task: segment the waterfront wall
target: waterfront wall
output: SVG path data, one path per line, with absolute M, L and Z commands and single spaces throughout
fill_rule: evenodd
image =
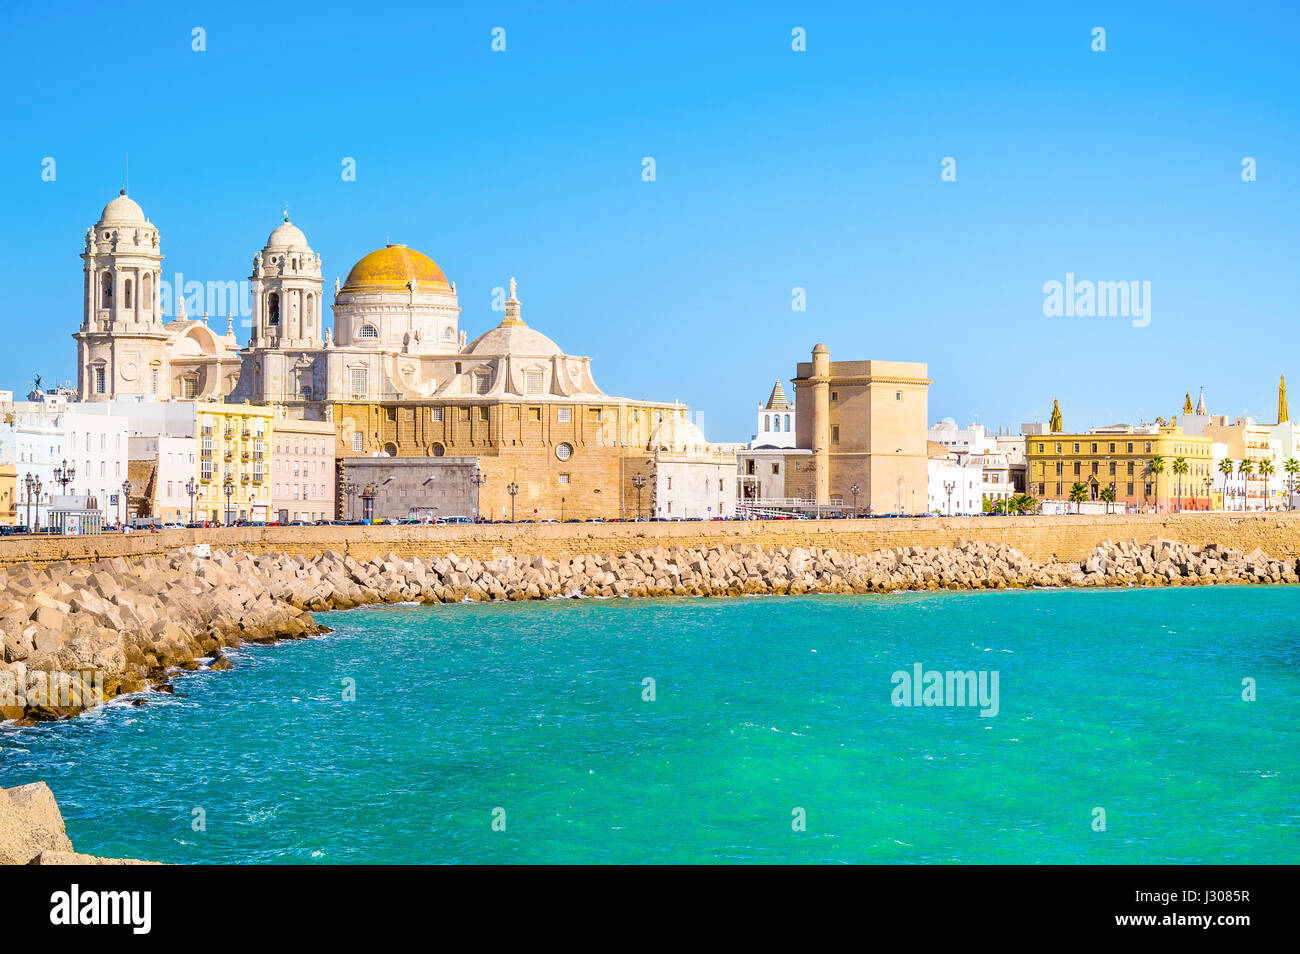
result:
M 131 560 L 165 556 L 178 547 L 202 543 L 252 553 L 283 553 L 314 558 L 330 550 L 362 561 L 392 553 L 405 557 L 437 558 L 449 554 L 482 560 L 504 555 L 553 558 L 587 554 L 614 554 L 655 546 L 705 549 L 716 546 L 807 547 L 862 553 L 907 546 L 952 547 L 959 539 L 1013 547 L 1033 561 L 1078 561 L 1104 540 L 1148 542 L 1159 538 L 1200 547 L 1214 543 L 1248 552 L 1258 548 L 1272 558 L 1300 559 L 1300 513 L 1244 514 L 1202 512 L 1172 515 L 1087 515 L 1020 517 L 650 523 L 562 524 L 501 524 L 422 526 L 224 528 L 90 536 L 0 538 L 0 567 L 29 562 L 38 567 L 64 560 L 79 564 L 118 556 Z

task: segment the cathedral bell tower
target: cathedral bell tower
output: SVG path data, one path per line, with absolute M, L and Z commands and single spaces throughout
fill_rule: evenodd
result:
M 321 258 L 309 246 L 303 232 L 291 223 L 286 211 L 283 223 L 272 232 L 265 246 L 254 258 L 253 272 L 250 277 L 253 313 L 250 347 L 264 349 L 317 349 L 323 347 Z
M 83 322 L 78 333 L 78 399 L 84 401 L 109 400 L 121 394 L 166 394 L 166 339 L 159 301 L 159 282 L 162 257 L 158 230 L 144 215 L 141 208 L 122 191 L 104 209 L 98 222 L 85 234 Z

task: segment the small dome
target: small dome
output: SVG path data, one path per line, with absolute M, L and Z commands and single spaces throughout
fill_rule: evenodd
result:
M 286 217 L 285 221 L 270 234 L 266 244 L 266 249 L 277 248 L 296 248 L 305 249 L 309 248 L 305 234 L 297 227 L 290 222 Z
M 399 244 L 391 244 L 365 256 L 353 266 L 342 288 L 342 292 L 389 292 L 406 290 L 411 279 L 417 281 L 420 291 L 450 291 L 450 286 L 442 270 L 432 259 L 420 252 Z
M 829 348 L 825 344 L 820 342 L 813 348 L 813 353 L 816 354 L 829 353 Z
M 521 323 L 503 323 L 476 338 L 467 348 L 467 353 L 486 356 L 497 355 L 513 355 L 533 357 L 550 357 L 564 354 L 559 346 L 547 336 Z
M 124 189 L 119 195 L 109 202 L 103 210 L 98 225 L 131 225 L 146 224 L 147 221 L 141 208 L 136 202 L 127 196 Z
M 695 424 L 684 417 L 681 413 L 677 412 L 660 423 L 652 430 L 649 443 L 651 449 L 680 452 L 690 449 L 706 447 L 709 443 L 702 430 Z

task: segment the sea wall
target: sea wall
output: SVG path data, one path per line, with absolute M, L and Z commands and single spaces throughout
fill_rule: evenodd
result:
M 906 546 L 861 552 L 827 547 L 761 547 L 744 541 L 708 547 L 646 546 L 561 556 L 500 554 L 486 559 L 452 552 L 406 557 L 395 550 L 366 560 L 334 550 L 315 555 L 190 548 L 131 560 L 119 556 L 93 563 L 12 564 L 0 571 L 0 719 L 63 719 L 149 685 L 165 687 L 175 668 L 230 668 L 222 649 L 252 642 L 307 636 L 321 631 L 311 612 L 380 603 L 416 601 L 428 603 L 591 597 L 713 596 L 889 593 L 898 590 L 987 589 L 1040 586 L 1188 585 L 1297 582 L 1297 559 L 1212 544 L 1204 548 L 1160 538 L 1145 544 L 1103 542 L 1076 561 L 1036 561 L 1009 545 L 958 538 L 951 547 Z
M 39 567 L 57 561 L 84 563 L 121 556 L 129 560 L 164 556 L 179 547 L 200 543 L 252 553 L 283 553 L 313 558 L 332 551 L 364 561 L 391 553 L 404 557 L 437 558 L 451 553 L 480 560 L 506 555 L 557 560 L 577 555 L 613 553 L 654 546 L 705 549 L 743 544 L 770 549 L 781 547 L 819 548 L 858 553 L 902 547 L 952 547 L 958 539 L 1012 547 L 1033 561 L 1078 561 L 1103 541 L 1164 539 L 1202 547 L 1214 543 L 1248 552 L 1259 549 L 1272 558 L 1300 559 L 1300 513 L 1243 514 L 1202 512 L 1171 515 L 1084 515 L 1012 517 L 642 523 L 502 524 L 423 526 L 224 528 L 90 536 L 0 538 L 0 567 L 24 562 Z

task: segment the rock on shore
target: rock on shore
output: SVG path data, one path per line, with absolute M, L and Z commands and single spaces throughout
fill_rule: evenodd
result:
M 0 787 L 0 864 L 14 865 L 91 864 L 151 864 L 131 859 L 108 859 L 76 853 L 67 835 L 63 817 L 52 792 L 42 781 L 6 789 Z
M 836 550 L 757 546 L 644 548 L 615 555 L 577 555 L 564 560 L 507 556 L 484 560 L 445 555 L 403 558 L 394 553 L 364 562 L 332 551 L 313 557 L 215 550 L 205 559 L 190 550 L 128 564 L 122 557 L 93 564 L 53 563 L 39 570 L 26 563 L 0 571 L 0 719 L 46 720 L 70 716 L 114 696 L 165 683 L 176 668 L 230 668 L 223 648 L 315 634 L 321 630 L 310 613 L 374 603 L 541 599 L 563 597 L 733 596 L 751 594 L 886 593 L 898 590 L 991 589 L 1044 586 L 1180 585 L 1297 582 L 1296 563 L 1215 545 L 1200 547 L 1164 540 L 1101 543 L 1080 562 L 1034 562 L 1008 546 L 958 540 L 952 548 L 905 547 L 855 554 Z

